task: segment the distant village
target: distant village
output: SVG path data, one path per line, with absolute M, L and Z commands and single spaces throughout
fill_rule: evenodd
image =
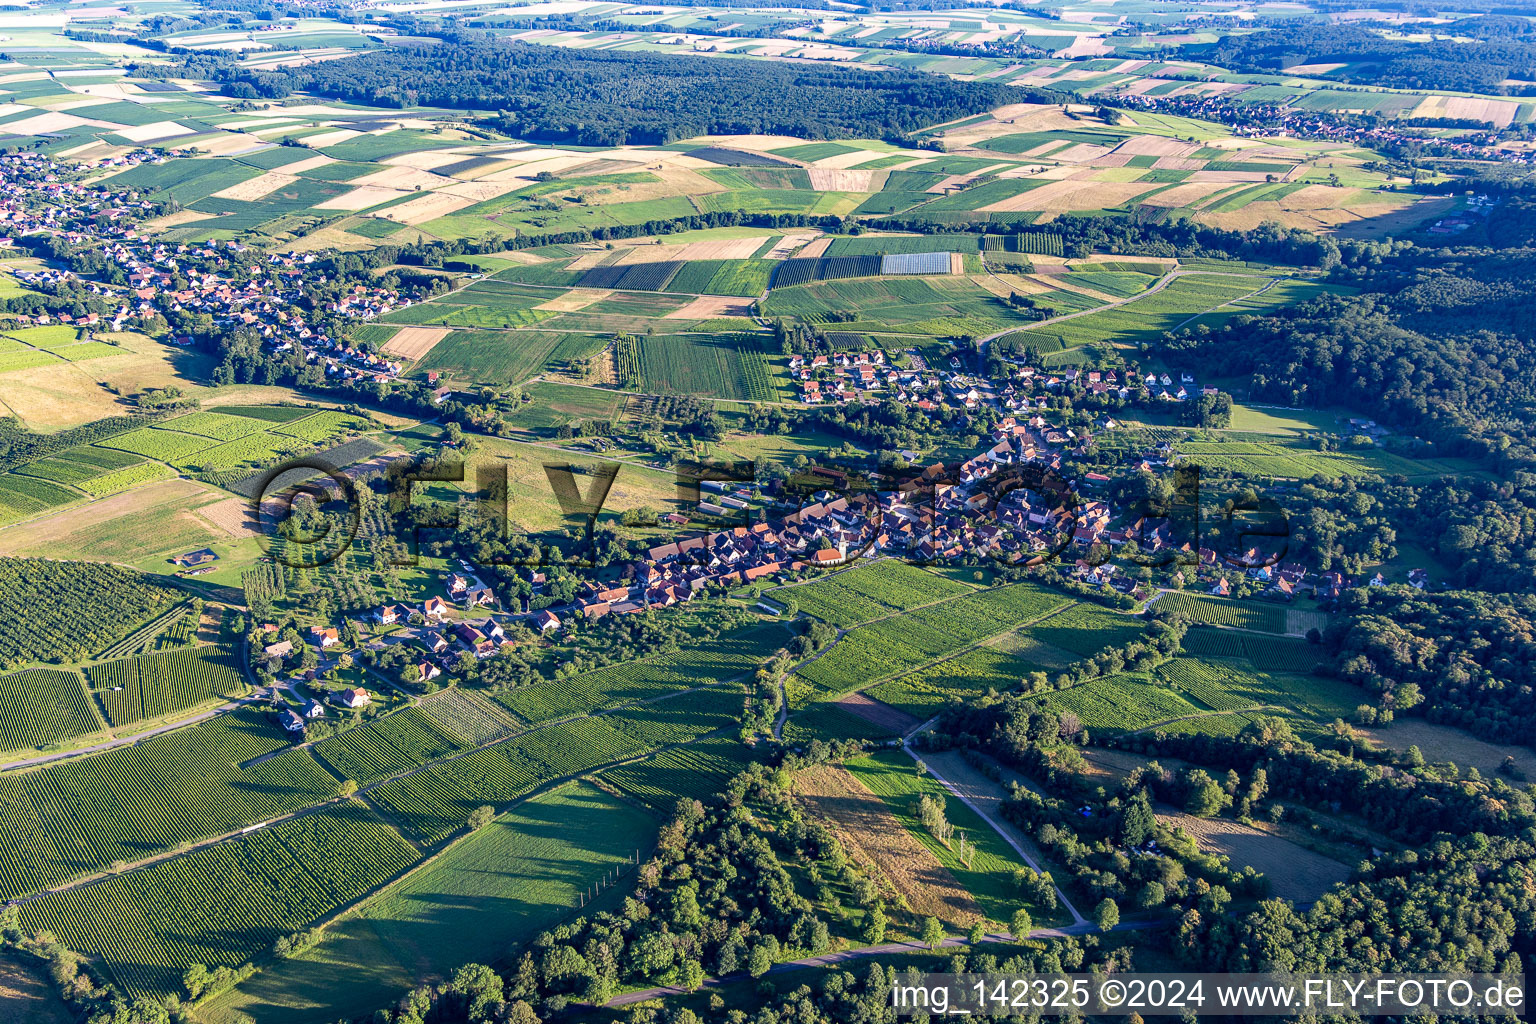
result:
M 350 345 L 312 327 L 303 304 L 305 269 L 317 259 L 313 254 L 266 254 L 233 240 L 196 243 L 170 243 L 139 237 L 136 224 L 158 208 L 134 193 L 108 193 L 65 178 L 78 168 L 29 152 L 0 157 L 0 232 L 0 246 L 11 246 L 18 236 L 42 233 L 96 253 L 123 273 L 124 287 L 80 280 L 84 291 L 116 306 L 106 316 L 92 312 L 81 317 L 43 312 L 15 315 L 23 322 L 44 325 L 55 323 L 114 331 L 172 314 L 207 315 L 209 327 L 249 327 L 259 333 L 267 350 L 277 353 L 299 350 L 307 363 L 321 366 L 328 379 L 391 382 L 403 373 L 403 364 Z M 414 303 L 415 299 L 384 288 L 355 285 L 347 296 L 325 303 L 325 311 L 352 319 L 370 319 Z M 68 269 L 17 270 L 17 279 L 44 290 L 76 279 Z M 122 168 L 166 161 L 163 155 L 143 150 L 85 165 L 89 168 Z M 171 333 L 170 344 L 186 346 L 193 342 L 188 333 Z

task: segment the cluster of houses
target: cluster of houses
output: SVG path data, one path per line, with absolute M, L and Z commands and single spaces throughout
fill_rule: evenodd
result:
M 1377 118 L 1368 123 L 1350 121 L 1336 113 L 1265 103 L 1241 103 L 1240 95 L 1224 90 L 1200 94 L 1196 83 L 1159 96 L 1119 92 L 1116 103 L 1229 124 L 1234 135 L 1242 137 L 1277 138 L 1292 137 L 1378 147 L 1432 144 L 1435 155 L 1520 164 L 1536 164 L 1536 152 L 1498 145 L 1502 130 L 1489 131 L 1479 136 L 1426 136 L 1423 129 L 1411 129 L 1389 118 Z
M 0 156 L 0 245 L 10 245 L 16 236 L 38 233 L 63 236 L 67 241 L 82 243 L 100 238 L 132 237 L 137 220 L 157 209 L 155 205 L 130 193 L 112 193 L 73 180 L 73 173 L 79 165 L 66 165 L 38 152 L 25 151 Z M 89 167 L 106 166 L 100 160 Z M 119 159 L 129 162 L 131 155 Z
M 1219 392 L 1216 387 L 1198 385 L 1195 376 L 1187 371 L 1139 372 L 1128 369 L 1097 369 L 1075 366 L 1049 371 L 1018 363 L 1010 367 L 1007 380 L 993 380 L 981 375 L 961 371 L 959 355 L 952 357 L 953 370 L 932 370 L 916 359 L 901 367 L 887 365 L 884 352 L 878 351 L 789 356 L 789 367 L 800 388 L 800 402 L 809 405 L 890 400 L 929 413 L 949 404 L 971 410 L 986 406 L 1017 414 L 1048 409 L 1050 397 L 1077 389 L 1091 395 L 1124 402 L 1182 402 Z
M 93 250 L 123 271 L 127 289 L 81 281 L 85 290 L 117 305 L 106 317 L 93 312 L 81 317 L 43 313 L 18 317 L 36 324 L 59 322 L 121 331 L 129 322 L 171 313 L 206 314 L 217 327 L 247 326 L 261 333 L 264 344 L 273 352 L 301 351 L 307 363 L 323 366 L 326 376 L 339 380 L 389 382 L 404 370 L 400 362 L 358 349 L 311 327 L 304 313 L 305 269 L 317 259 L 312 253 L 267 254 L 233 240 L 172 244 L 138 236 L 137 223 L 159 209 L 134 191 L 88 186 L 75 180 L 80 170 L 115 169 L 165 161 L 165 156 L 145 150 L 98 161 L 62 163 L 32 151 L 0 156 L 0 247 L 23 235 L 44 233 Z M 393 289 L 359 284 L 340 297 L 326 301 L 325 310 L 353 319 L 373 319 L 415 301 Z M 45 268 L 16 272 L 22 281 L 43 287 L 75 278 L 68 270 Z M 172 338 L 174 344 L 191 345 L 190 336 Z
M 1046 395 L 1076 388 L 1092 395 L 1129 402 L 1141 401 L 1182 402 L 1205 395 L 1215 396 L 1220 390 L 1212 386 L 1199 386 L 1194 375 L 1186 371 L 1162 372 L 1067 367 L 1053 373 L 1024 365 L 1018 370 L 1016 383 L 1010 383 L 1003 391 L 1004 405 L 1014 411 L 1022 411 L 1033 400 L 1040 408 Z M 1011 403 L 1016 400 L 1022 403 L 1017 409 Z

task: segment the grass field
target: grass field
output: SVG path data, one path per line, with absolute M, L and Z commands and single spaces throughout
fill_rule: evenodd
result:
M 1208 274 L 1191 274 L 1177 278 L 1160 291 L 1140 297 L 1115 308 L 1087 314 L 1062 322 L 1031 329 L 1018 337 L 1038 345 L 1037 336 L 1056 339 L 1058 348 L 1071 348 L 1092 342 L 1106 342 L 1123 347 L 1154 339 L 1194 317 L 1263 287 L 1268 279 L 1256 276 L 1220 276 Z M 1075 281 L 1084 275 L 1074 273 L 1069 280 Z
M 1022 860 L 986 822 L 929 775 L 918 775 L 915 762 L 901 751 L 887 751 L 847 762 L 848 771 L 885 802 L 893 815 L 947 868 L 976 901 L 984 914 L 993 921 L 1004 922 L 1024 903 L 1012 882 L 1011 871 L 1024 865 Z M 945 800 L 945 814 L 957 833 L 947 846 L 939 841 L 919 822 L 912 806 L 924 793 Z M 959 857 L 957 840 L 962 833 L 975 850 L 965 862 Z
M 371 1012 L 381 1000 L 427 976 L 446 976 L 464 962 L 494 962 L 542 930 L 576 912 L 580 894 L 607 873 L 648 855 L 658 822 L 629 803 L 580 782 L 528 800 L 459 843 L 329 929 L 323 943 L 299 957 L 279 963 L 214 1002 L 206 1011 L 207 1019 L 222 1023 L 251 1018 L 258 1024 L 322 1024 Z
M 417 362 L 417 371 L 436 371 L 451 379 L 467 381 L 505 384 L 523 381 L 554 366 L 561 366 L 574 359 L 588 357 L 602 349 L 602 339 L 589 336 L 537 330 L 499 331 L 477 330 L 453 330 Z
M 1318 475 L 1332 479 L 1348 475 L 1359 476 L 1364 474 L 1418 476 L 1440 475 L 1446 468 L 1437 463 L 1417 461 L 1373 448 L 1344 451 L 1321 452 L 1299 441 L 1252 442 L 1231 440 L 1210 442 L 1188 441 L 1177 445 L 1178 454 L 1188 463 L 1215 470 L 1265 477 L 1306 479 Z
M 621 419 L 626 396 L 613 392 L 546 381 L 534 381 L 522 388 L 530 397 L 530 402 L 518 404 L 508 417 L 509 422 L 519 428 L 547 435 L 562 425 L 596 421 L 616 423 Z

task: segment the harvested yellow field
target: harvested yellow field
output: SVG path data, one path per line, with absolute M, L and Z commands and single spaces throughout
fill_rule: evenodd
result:
M 846 169 L 877 159 L 884 155 L 862 150 L 857 150 L 851 152 L 838 154 L 815 161 L 811 164 L 812 168 L 822 168 L 831 170 Z
M 417 198 L 392 207 L 380 214 L 383 218 L 409 225 L 422 224 L 473 205 L 475 200 L 439 193 L 425 192 Z
M 700 296 L 684 306 L 665 315 L 664 319 L 706 319 L 728 316 L 750 316 L 751 299 L 723 296 Z
M 621 254 L 614 264 L 624 265 L 685 260 L 747 259 L 751 257 L 769 237 L 765 235 L 752 237 L 706 240 L 678 245 L 658 244 L 633 246 Z
M 174 121 L 155 121 L 155 124 L 137 124 L 117 130 L 117 134 L 135 143 L 153 143 L 164 138 L 174 138 L 178 135 L 193 135 L 191 127 L 182 127 Z M 5 126 L 7 131 L 20 133 L 22 126 L 21 121 L 13 121 Z M 28 126 L 28 133 L 38 130 Z
M 1111 151 L 1108 147 L 1086 143 L 1078 143 L 1058 152 L 1054 152 L 1049 156 L 1053 160 L 1069 163 L 1084 163 L 1091 162 L 1103 165 L 1109 156 Z
M 1147 198 L 1143 201 L 1143 205 L 1157 207 L 1176 208 L 1188 206 L 1207 198 L 1226 188 L 1225 184 L 1217 182 L 1186 182 Z
M 452 183 L 437 189 L 437 193 L 455 196 L 480 202 L 495 198 L 522 187 L 519 182 L 463 181 L 449 179 Z
M 333 131 L 306 137 L 303 141 L 309 146 L 319 148 L 338 144 L 360 136 L 364 133 L 349 129 L 339 129 Z
M 0 530 L 0 553 L 15 555 L 55 555 L 67 551 L 72 558 L 128 562 L 167 550 L 167 535 L 172 546 L 193 538 L 204 544 L 227 542 L 227 533 L 195 515 L 198 508 L 221 498 L 219 494 L 194 481 L 170 478 L 38 519 Z
M 1141 182 L 1103 182 L 1087 180 L 1069 179 L 1053 181 L 981 209 L 989 212 L 1034 211 L 1054 213 L 1105 208 L 1119 205 L 1157 188 L 1157 184 Z
M 591 156 L 587 154 L 572 154 L 561 151 L 537 151 L 539 156 L 516 163 L 509 167 L 491 174 L 484 175 L 478 180 L 504 180 L 514 177 L 528 177 L 545 172 L 557 174 L 564 170 L 590 162 Z
M 582 271 L 591 269 L 605 264 L 612 253 L 599 248 L 585 251 L 573 261 L 567 265 L 567 269 L 573 271 Z
M 276 171 L 269 171 L 258 176 L 228 187 L 212 194 L 215 197 L 243 201 L 253 201 L 258 200 L 283 187 L 290 185 L 299 180 L 295 175 Z
M 1245 183 L 1254 182 L 1262 182 L 1266 180 L 1265 172 L 1199 170 L 1192 173 L 1189 180 L 1195 182 Z
M 385 354 L 396 356 L 404 360 L 415 361 L 423 357 L 439 342 L 451 332 L 448 328 L 424 327 L 404 327 L 382 349 Z
M 992 294 L 1005 298 L 1012 294 L 1038 294 L 1052 290 L 1052 286 L 1034 278 L 1015 274 L 985 274 L 969 276 L 968 280 Z
M 1487 121 L 1500 128 L 1508 126 L 1519 112 L 1519 105 L 1517 101 L 1486 98 L 1447 96 L 1428 96 L 1415 108 L 1410 116 L 1417 118 L 1432 118 L 1443 117 Z
M 313 156 L 285 166 L 282 171 L 291 174 L 298 174 L 302 172 L 316 169 L 336 162 L 333 158 L 320 154 Z
M 226 156 L 250 150 L 261 145 L 262 140 L 252 135 L 240 133 L 227 133 L 201 139 L 191 147 L 197 151 L 214 156 Z
M 410 167 L 389 167 L 352 180 L 351 184 L 361 186 L 377 186 L 405 191 L 428 190 L 451 184 L 453 180 L 430 172 Z
M 612 294 L 612 289 L 603 289 L 574 288 L 535 307 L 536 309 L 558 312 L 576 312 Z
M 204 506 L 196 511 L 198 516 L 229 535 L 231 539 L 259 538 L 262 534 L 258 523 L 253 515 L 250 500 L 236 497 Z
M 934 916 L 951 923 L 969 923 L 981 916 L 973 899 L 936 857 L 892 815 L 882 800 L 842 767 L 826 765 L 797 774 L 795 781 L 798 799 L 809 814 L 830 823 L 851 859 L 874 866 L 887 884 L 905 899 L 912 913 L 921 917 Z
M 1197 144 L 1160 136 L 1143 135 L 1132 137 L 1114 148 L 1114 152 L 1119 154 L 1146 155 L 1161 157 L 1183 157 L 1188 156 L 1200 148 Z
M 403 167 L 421 170 L 433 170 L 439 167 L 462 162 L 474 154 L 451 150 L 432 149 L 399 154 L 381 159 L 378 163 L 392 167 Z
M 15 136 L 44 134 L 81 126 L 88 123 L 84 118 L 62 112 L 47 112 L 8 123 L 5 127 L 6 134 Z M 137 141 L 145 141 L 130 134 L 134 129 L 123 128 L 110 122 L 96 121 L 91 123 L 113 127 L 118 133 Z M 183 128 L 173 122 L 168 122 L 173 130 L 165 134 L 190 134 L 192 130 Z M 148 138 L 160 138 L 166 135 L 152 133 Z M 138 131 L 155 126 L 144 126 Z M 162 126 L 168 123 L 162 121 Z
M 815 239 L 808 244 L 797 254 L 797 258 L 820 258 L 831 244 L 832 238 L 823 236 Z
M 373 186 L 363 186 L 316 204 L 314 208 L 352 212 L 357 212 L 409 194 L 404 191 Z
M 879 171 L 810 167 L 807 172 L 813 189 L 820 191 L 863 192 L 879 191 L 885 183 L 887 172 Z
M 782 236 L 766 254 L 763 258 L 775 260 L 782 260 L 788 258 L 796 249 L 810 241 L 815 236 L 810 233 L 790 233 Z

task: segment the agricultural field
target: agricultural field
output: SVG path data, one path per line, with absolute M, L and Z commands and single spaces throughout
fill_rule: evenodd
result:
M 48 929 L 73 949 L 101 955 L 120 984 L 135 996 L 178 990 L 183 972 L 192 964 L 234 967 L 268 952 L 276 938 L 296 932 L 359 897 L 412 865 L 420 855 L 360 803 L 351 802 L 326 808 L 139 870 L 25 903 L 22 920 L 29 929 Z
M 919 720 L 924 720 L 955 702 L 971 702 L 995 693 L 1015 691 L 1031 672 L 1049 671 L 1061 666 L 1052 659 L 1031 657 L 1030 649 L 1003 650 L 993 646 L 980 646 L 947 660 L 871 688 L 867 695 L 906 712 Z
M 740 686 L 716 686 L 630 709 L 554 725 L 524 733 L 460 757 L 450 759 L 381 785 L 370 795 L 423 840 L 436 842 L 462 829 L 470 812 L 480 805 L 503 806 L 542 785 L 647 753 L 664 745 L 687 742 L 740 720 L 743 696 Z
M 1216 709 L 1191 701 L 1146 673 L 1128 673 L 1085 682 L 1038 699 L 1038 705 L 1059 715 L 1071 714 L 1093 735 L 1134 731 Z
M 471 744 L 465 739 L 451 734 L 440 727 L 428 713 L 412 706 L 341 733 L 315 745 L 312 750 L 314 756 L 341 777 L 351 779 L 361 785 L 367 785 L 469 748 Z
M 902 751 L 886 751 L 848 762 L 847 771 L 885 803 L 890 813 L 944 866 L 972 897 L 985 918 L 1005 922 L 1018 907 L 1025 904 L 1012 880 L 1012 872 L 1024 862 L 978 814 L 945 790 L 931 775 L 919 775 L 916 763 Z M 912 806 L 922 793 L 945 800 L 945 815 L 955 828 L 955 835 L 948 844 L 941 842 L 919 822 Z M 958 842 L 961 836 L 975 847 L 962 858 Z
M 789 641 L 789 634 L 775 623 L 754 626 L 671 653 L 603 668 L 588 673 L 491 695 L 491 699 L 524 721 L 537 724 L 637 701 L 643 701 L 693 687 L 704 686 L 749 674 Z
M 456 687 L 441 691 L 420 702 L 420 708 L 444 733 L 470 746 L 479 746 L 507 736 L 518 729 L 507 716 L 477 694 Z
M 169 587 L 142 574 L 118 567 L 86 562 L 62 562 L 0 557 L 0 623 L 0 666 L 11 668 L 34 662 L 76 662 L 99 654 L 177 602 L 179 595 Z
M 1346 451 L 1320 452 L 1302 442 L 1268 442 L 1224 440 L 1214 442 L 1186 441 L 1178 445 L 1178 453 L 1185 463 L 1217 471 L 1259 477 L 1305 479 L 1315 476 L 1336 479 L 1346 475 L 1402 475 L 1410 477 L 1434 477 L 1442 475 L 1446 468 L 1437 462 L 1416 460 L 1372 448 Z
M 1267 278 L 1238 274 L 1190 273 L 1173 278 L 1163 289 L 1148 294 L 1141 288 L 1123 305 L 1032 328 L 1017 336 L 1020 341 L 1048 351 L 1069 349 L 1090 343 L 1107 343 L 1120 347 L 1133 347 L 1140 342 L 1153 340 L 1209 312 L 1266 287 L 1272 282 Z M 1083 274 L 1073 273 L 1068 281 L 1077 281 Z M 1243 309 L 1235 306 L 1229 311 L 1234 315 Z
M 104 724 L 91 704 L 79 675 L 73 672 L 43 669 L 0 675 L 0 746 L 7 750 L 38 748 L 102 729 Z
M 617 340 L 615 347 L 615 371 L 621 383 L 647 394 L 687 394 L 705 397 L 757 401 L 778 401 L 779 395 L 762 338 L 756 335 L 739 334 L 733 335 L 659 335 Z
M 651 758 L 607 770 L 601 777 L 661 813 L 669 811 L 680 797 L 704 798 L 723 789 L 728 780 L 750 763 L 749 751 L 736 738 L 723 736 L 699 740 L 694 743 L 665 750 Z
M 214 1021 L 241 1019 L 257 1022 L 326 1021 L 367 1013 L 382 992 L 403 992 L 423 976 L 447 976 L 461 963 L 487 960 L 487 949 L 505 949 L 579 911 L 581 894 L 612 871 L 633 872 L 636 855 L 647 857 L 659 822 L 628 802 L 586 783 L 575 783 L 523 802 L 332 925 L 319 945 L 296 958 L 278 963 L 214 1001 L 207 1012 Z
M 968 646 L 1048 615 L 1070 604 L 1070 599 L 1028 583 L 969 593 L 851 630 L 818 659 L 799 668 L 797 675 L 825 694 L 841 694 L 918 667 Z
M 1227 626 L 1278 634 L 1287 633 L 1285 605 L 1269 601 L 1255 600 L 1237 600 L 1184 592 L 1167 592 L 1158 601 L 1167 609 L 1184 616 L 1193 622 L 1219 626 Z
M 536 330 L 451 330 L 415 363 L 419 372 L 435 371 L 452 380 L 504 384 L 521 382 L 549 369 L 564 366 L 575 360 L 589 358 L 602 350 L 603 340 L 586 335 Z
M 229 650 L 206 647 L 143 655 L 119 661 L 104 662 L 86 667 L 85 674 L 108 722 L 114 728 L 176 713 L 209 701 L 244 695 L 248 690 L 234 653 Z
M 841 628 L 847 628 L 877 618 L 965 593 L 972 589 L 898 560 L 886 559 L 872 565 L 856 567 L 811 584 L 772 591 L 768 596 L 777 600 L 794 602 L 801 610 Z
M 1148 621 L 987 557 L 976 491 L 1019 454 L 1082 480 L 1123 527 L 1131 478 L 1186 464 L 1290 493 L 1311 480 L 1406 501 L 1391 480 L 1465 485 L 1467 526 L 1408 523 L 1385 563 L 1342 529 L 1331 562 L 1359 578 L 1432 565 L 1430 586 L 1370 591 L 1371 612 L 1405 594 L 1427 615 L 1468 580 L 1446 552 L 1518 504 L 1524 321 L 1454 334 L 1443 325 L 1489 309 L 1472 271 L 1521 243 L 1533 125 L 1528 26 L 1505 14 L 1212 3 L 898 9 L 541 5 L 375 5 L 359 17 L 296 10 L 205 10 L 134 1 L 18 6 L 5 16 L 0 108 L 8 247 L 0 262 L 0 746 L 0 893 L 25 931 L 47 930 L 124 996 L 170 1003 L 193 964 L 256 972 L 178 1012 L 207 1024 L 317 1024 L 376 1018 L 417 985 L 423 1021 L 468 1013 L 448 981 L 470 961 L 508 972 L 532 952 L 543 1020 L 767 1018 L 809 968 L 605 1009 L 549 988 L 585 968 L 548 955 L 541 937 L 600 909 L 628 912 L 624 949 L 583 942 L 579 958 L 623 967 L 623 989 L 685 982 L 690 970 L 628 970 L 652 957 L 724 972 L 710 862 L 667 818 L 753 765 L 773 765 L 711 849 L 740 879 L 780 861 L 844 950 L 866 941 L 876 894 L 900 943 L 934 915 L 952 932 L 1028 907 L 1041 926 L 1078 917 L 1028 904 L 1015 870 L 1038 852 L 1073 894 L 1124 884 L 1127 928 L 1082 946 L 1087 970 L 1124 943 L 1157 961 L 1166 925 L 1201 901 L 1187 946 L 1249 955 L 1264 942 L 1248 914 L 1266 894 L 1310 902 L 1319 925 L 1364 902 L 1320 899 L 1355 863 L 1414 844 L 1390 797 L 1352 806 L 1338 778 L 1414 796 L 1448 833 L 1487 837 L 1387 871 L 1413 881 L 1453 862 L 1473 882 L 1504 877 L 1532 818 L 1519 726 L 1524 606 L 1512 584 L 1468 613 L 1464 635 L 1413 639 L 1475 684 L 1419 680 L 1426 720 L 1476 722 L 1478 737 L 1415 718 L 1358 730 L 1348 758 L 1316 758 L 1305 781 L 1279 762 L 1305 745 L 1347 751 L 1334 720 L 1367 721 L 1394 696 L 1344 682 L 1308 630 L 1377 628 L 1354 602 L 1224 600 L 1137 576 L 1153 607 L 1192 621 L 1180 654 L 1155 668 L 1086 679 L 1086 659 L 1145 638 Z M 467 518 L 397 567 L 384 502 L 367 502 L 359 544 L 333 564 L 283 565 L 302 542 L 253 536 L 248 507 L 266 467 L 296 455 L 324 457 L 365 482 L 402 452 L 430 467 L 466 460 L 465 479 L 424 481 L 420 503 Z M 857 534 L 842 512 L 785 527 L 780 478 L 813 467 L 863 467 L 963 463 L 954 514 L 910 525 L 942 539 L 947 566 L 859 558 L 850 569 L 729 575 Z M 1207 818 L 1170 810 L 1182 781 L 1156 784 L 1157 815 L 1236 867 L 1263 864 L 1275 892 L 1224 877 L 1225 863 L 1130 840 L 1109 780 L 1151 760 L 1226 776 L 1216 744 L 1262 718 L 1284 719 L 1301 742 L 1237 767 L 1267 766 L 1272 793 Z M 1241 352 L 1283 343 L 1253 321 L 1312 301 L 1354 312 L 1337 371 L 1386 338 L 1409 352 L 1355 408 L 1279 409 L 1316 394 L 1324 366 L 1239 367 Z M 381 603 L 417 609 L 459 570 L 484 575 L 498 601 L 447 618 L 504 621 L 508 647 L 481 660 L 451 646 L 418 696 L 388 685 L 416 628 L 368 624 Z M 341 626 L 353 663 L 304 682 L 310 652 L 282 668 L 289 705 L 343 681 L 373 689 L 374 708 L 288 731 L 249 687 L 272 667 L 245 652 L 313 626 Z M 749 460 L 763 481 L 744 517 L 769 529 L 709 538 L 704 576 L 650 559 L 690 600 L 662 608 L 645 552 L 718 528 L 677 480 L 695 462 Z M 1082 747 L 1002 726 L 1060 772 L 983 757 L 941 712 L 959 706 L 997 714 L 1050 708 Z M 1356 884 L 1386 894 L 1381 950 L 1414 950 L 1449 927 L 1435 902 L 1367 867 Z M 1063 367 L 1204 373 L 1187 405 L 1126 399 L 1050 375 Z M 547 471 L 617 466 L 591 561 Z M 1466 885 L 1480 928 L 1461 948 L 1505 948 L 1527 908 Z M 1054 838 L 996 814 L 1015 780 L 1049 802 Z M 1375 295 L 1430 252 L 1467 287 Z M 639 584 L 639 612 L 600 617 L 568 596 Z M 1401 419 L 1409 371 L 1443 348 L 1437 372 L 1414 377 L 1437 432 Z M 1376 32 L 1387 57 L 1324 62 L 1319 46 Z M 508 536 L 485 531 L 481 483 L 505 474 Z M 1445 367 L 1496 365 L 1474 408 L 1445 381 Z M 691 863 L 711 905 L 701 932 L 673 892 Z M 918 819 L 919 797 L 941 798 L 956 834 L 943 842 Z M 651 112 L 654 96 L 717 80 L 721 93 Z M 782 76 L 794 94 L 720 98 L 743 82 Z M 835 831 L 851 870 L 817 859 L 817 822 Z M 940 965 L 940 954 L 855 952 L 875 965 Z M 819 941 L 806 919 L 776 948 L 791 960 Z M 1472 46 L 1509 55 L 1509 68 L 1439 58 Z M 1225 885 L 1227 928 L 1188 881 Z M 845 106 L 818 105 L 831 78 L 863 83 Z M 598 66 L 638 72 L 606 89 L 579 86 Z M 992 381 L 996 355 L 1047 370 Z M 315 944 L 288 958 L 279 939 L 322 925 Z M 1335 861 L 1339 830 L 1381 830 Z M 1057 937 L 1013 951 L 1046 964 Z M 773 658 L 778 695 L 752 682 Z M 123 1018 L 103 1003 L 66 1015 Z M 1517 260 L 1496 284 L 1519 295 Z M 742 932 L 778 927 L 752 910 Z
M 617 424 L 623 419 L 627 395 L 599 389 L 574 386 L 543 380 L 528 383 L 523 389 L 530 401 L 519 403 L 508 416 L 508 421 L 519 429 L 543 436 L 554 436 L 560 427 L 589 423 Z
M 1030 318 L 1010 308 L 983 280 L 962 276 L 842 280 L 785 287 L 779 279 L 763 306 L 766 315 L 797 316 L 810 322 L 825 322 L 827 309 L 854 314 L 854 321 L 836 323 L 836 330 L 942 336 L 960 334 L 985 335 L 1026 323 Z M 1082 310 L 1100 304 L 1083 294 L 1058 290 L 1032 296 L 1038 303 L 1064 313 Z
M 191 728 L 164 733 L 135 744 L 0 777 L 0 799 L 10 810 L 0 827 L 0 895 L 7 900 L 30 894 L 120 862 L 132 863 L 148 855 L 303 808 L 334 795 L 336 780 L 303 751 L 287 750 L 290 741 L 262 713 L 243 712 L 220 716 Z

